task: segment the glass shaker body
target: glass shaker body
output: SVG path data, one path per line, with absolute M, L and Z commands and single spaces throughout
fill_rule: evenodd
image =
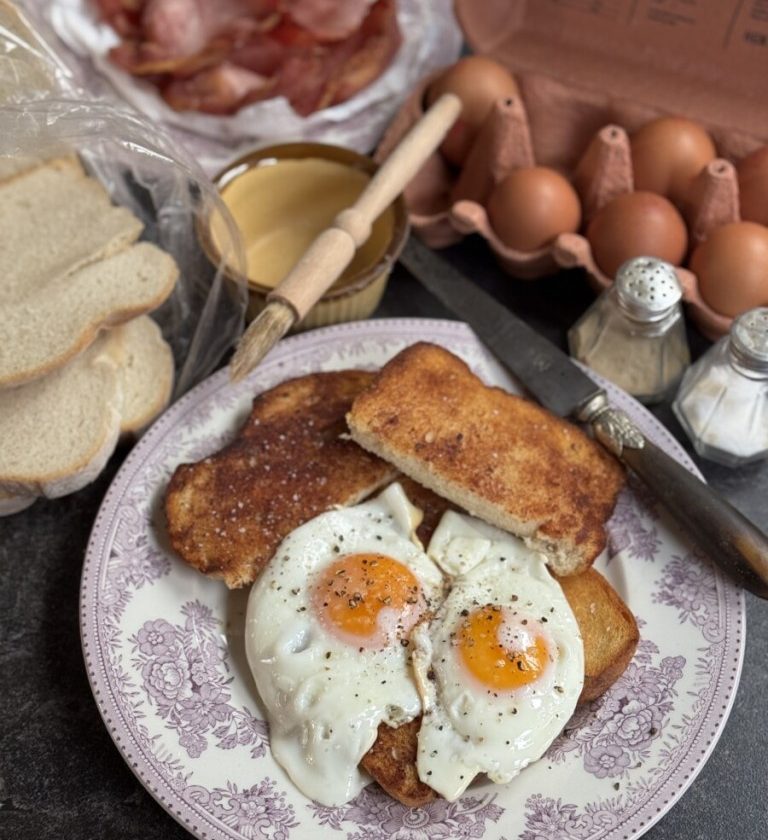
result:
M 686 372 L 672 408 L 697 452 L 705 458 L 730 466 L 738 466 L 768 457 L 768 308 L 752 310 L 739 317 L 734 324 L 730 335 L 721 339 Z
M 673 392 L 690 361 L 684 320 L 679 302 L 681 295 L 672 266 L 647 258 L 639 258 L 621 266 L 614 285 L 602 294 L 568 332 L 570 354 L 644 403 L 659 402 Z M 634 283 L 629 270 L 641 266 L 645 275 L 659 263 L 668 269 L 663 278 L 666 285 L 662 292 L 654 291 L 658 284 L 658 278 L 652 274 L 653 282 Z

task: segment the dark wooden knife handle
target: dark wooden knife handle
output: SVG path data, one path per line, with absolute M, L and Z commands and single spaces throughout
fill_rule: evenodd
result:
M 743 515 L 714 492 L 710 487 L 646 439 L 640 448 L 624 446 L 619 456 L 648 486 L 674 517 L 684 528 L 691 539 L 709 558 L 745 588 L 762 598 L 768 598 L 768 538 Z

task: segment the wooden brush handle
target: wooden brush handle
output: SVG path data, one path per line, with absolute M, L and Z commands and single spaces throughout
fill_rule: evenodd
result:
M 452 94 L 443 94 L 414 126 L 382 164 L 354 205 L 338 214 L 332 225 L 316 238 L 291 271 L 269 295 L 267 300 L 278 300 L 288 305 L 295 311 L 297 320 L 301 319 L 341 274 L 351 261 L 356 251 L 369 237 L 373 223 L 401 192 L 441 142 L 461 110 L 461 101 Z

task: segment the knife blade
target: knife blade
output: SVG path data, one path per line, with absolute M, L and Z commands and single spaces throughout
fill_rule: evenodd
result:
M 738 511 L 689 471 L 646 438 L 625 413 L 610 406 L 604 390 L 589 378 L 570 358 L 443 258 L 412 236 L 400 256 L 400 262 L 434 297 L 471 327 L 480 339 L 542 405 L 560 416 L 573 418 L 590 426 L 596 439 L 634 471 L 655 494 L 686 532 L 692 543 L 741 585 L 760 597 L 768 599 L 768 537 Z

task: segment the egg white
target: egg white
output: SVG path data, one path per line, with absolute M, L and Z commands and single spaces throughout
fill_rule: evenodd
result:
M 322 804 L 335 807 L 351 800 L 369 780 L 357 767 L 375 741 L 379 722 L 395 726 L 413 719 L 421 712 L 421 703 L 410 665 L 410 648 L 398 641 L 380 650 L 349 645 L 325 628 L 312 611 L 311 580 L 344 554 L 373 553 L 386 555 L 407 566 L 418 580 L 430 607 L 439 603 L 443 592 L 443 575 L 424 552 L 414 533 L 422 515 L 408 500 L 399 484 L 393 484 L 375 499 L 354 507 L 327 512 L 302 525 L 286 538 L 250 592 L 246 620 L 246 654 L 259 693 L 268 713 L 272 754 L 302 792 Z
M 424 708 L 418 743 L 417 767 L 420 778 L 451 802 L 458 798 L 478 773 L 486 773 L 493 782 L 507 783 L 529 763 L 540 758 L 571 717 L 582 688 L 584 675 L 583 645 L 575 617 L 560 587 L 546 569 L 544 557 L 510 535 L 470 517 L 452 512 L 445 514 L 430 543 L 428 553 L 445 571 L 456 575 L 450 592 L 430 624 L 420 624 L 412 634 L 414 668 Z M 546 640 L 554 660 L 535 683 L 510 691 L 493 691 L 474 679 L 460 660 L 455 640 L 466 614 L 486 605 L 500 606 L 515 633 L 533 629 Z

